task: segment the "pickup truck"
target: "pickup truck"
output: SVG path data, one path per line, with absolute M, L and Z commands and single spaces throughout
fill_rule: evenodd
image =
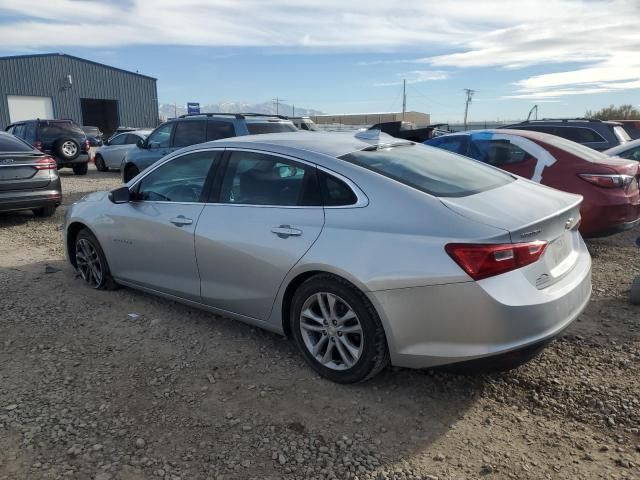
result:
M 415 124 L 411 122 L 401 121 L 395 121 L 391 122 L 384 122 L 373 125 L 370 129 L 377 129 L 394 137 L 408 140 L 420 143 L 437 136 L 449 133 L 449 131 L 443 128 L 446 125 L 442 124 L 430 125 L 426 127 L 417 128 Z

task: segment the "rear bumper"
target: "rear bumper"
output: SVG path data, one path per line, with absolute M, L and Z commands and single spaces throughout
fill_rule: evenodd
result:
M 603 237 L 624 231 L 632 228 L 640 223 L 640 203 L 633 203 L 629 198 L 621 197 L 624 203 L 607 205 L 602 205 L 584 204 L 581 210 L 582 222 L 580 230 L 581 234 L 586 238 Z
M 387 337 L 391 359 L 394 365 L 413 368 L 424 368 L 490 357 L 518 350 L 552 339 L 572 323 L 586 307 L 591 295 L 591 259 L 582 241 L 580 255 L 570 274 L 551 286 L 538 291 L 518 270 L 480 281 L 372 292 L 368 295 L 380 314 Z
M 72 160 L 65 160 L 52 154 L 52 156 L 56 161 L 59 166 L 67 166 L 86 163 L 89 162 L 90 158 L 89 153 L 80 153 L 76 159 Z
M 22 191 L 0 192 L 0 212 L 27 210 L 44 207 L 51 205 L 60 205 L 62 198 L 61 189 L 56 189 L 39 190 L 27 191 Z

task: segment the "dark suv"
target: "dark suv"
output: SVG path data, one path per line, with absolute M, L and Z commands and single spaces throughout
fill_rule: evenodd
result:
M 207 113 L 185 115 L 162 124 L 147 136 L 146 140 L 138 142 L 137 147 L 128 151 L 123 161 L 121 170 L 123 182 L 127 182 L 139 173 L 166 155 L 174 151 L 187 146 L 230 137 L 256 134 L 290 132 L 298 130 L 286 116 L 249 113 Z
M 620 123 L 611 121 L 603 121 L 595 119 L 543 119 L 541 120 L 532 120 L 506 126 L 501 128 L 535 131 L 552 134 L 584 145 L 600 151 L 608 149 L 627 142 L 631 139 Z
M 71 120 L 47 120 L 37 119 L 17 122 L 7 126 L 6 131 L 25 141 L 39 150 L 50 155 L 56 160 L 57 168 L 70 167 L 76 175 L 83 175 L 87 173 L 89 157 L 88 153 L 90 146 L 85 133 L 80 126 Z

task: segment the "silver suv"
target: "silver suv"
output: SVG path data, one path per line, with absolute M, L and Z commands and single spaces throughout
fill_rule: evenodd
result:
M 230 137 L 258 134 L 287 132 L 298 131 L 293 123 L 285 116 L 250 113 L 204 113 L 202 114 L 189 114 L 163 123 L 150 133 L 146 140 L 137 142 L 136 148 L 131 149 L 124 158 L 121 166 L 122 178 L 125 183 L 169 153 L 187 146 Z
M 597 150 L 602 151 L 625 143 L 632 140 L 619 122 L 605 121 L 594 119 L 544 119 L 539 120 L 524 121 L 518 124 L 509 125 L 501 128 L 535 131 L 552 134 L 584 145 Z

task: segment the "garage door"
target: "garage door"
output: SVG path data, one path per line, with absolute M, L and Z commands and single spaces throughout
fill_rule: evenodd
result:
M 13 122 L 38 118 L 47 119 L 53 119 L 54 116 L 51 97 L 27 96 L 7 96 L 10 120 L 13 124 Z

